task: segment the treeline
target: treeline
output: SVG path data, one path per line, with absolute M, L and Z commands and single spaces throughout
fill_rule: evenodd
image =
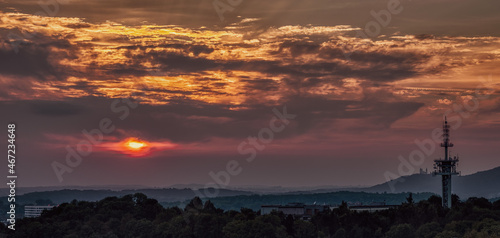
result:
M 62 204 L 49 211 L 44 211 L 41 217 L 17 220 L 15 232 L 1 226 L 1 232 L 9 237 L 38 238 L 51 237 L 82 238 L 111 237 L 166 237 L 177 238 L 186 237 L 213 238 L 236 237 L 249 238 L 298 237 L 302 238 L 331 237 L 337 238 L 346 237 L 428 238 L 435 237 L 442 238 L 451 237 L 471 238 L 500 237 L 500 200 L 493 203 L 483 198 L 471 198 L 461 203 L 455 195 L 453 209 L 442 209 L 440 197 L 435 196 L 415 203 L 411 195 L 400 207 L 373 213 L 363 212 L 359 213 L 349 210 L 346 203 L 335 209 L 321 213 L 313 217 L 311 221 L 305 221 L 276 212 L 268 215 L 263 215 L 250 209 L 243 208 L 238 211 L 231 210 L 227 211 L 216 208 L 211 201 L 203 201 L 196 197 L 183 209 L 177 208 L 164 208 L 156 200 L 148 198 L 142 193 L 120 197 L 109 197 L 97 202 L 75 201 Z
M 332 205 L 339 204 L 343 201 L 348 201 L 354 203 L 359 203 L 366 204 L 384 202 L 387 204 L 400 204 L 406 200 L 410 193 L 373 193 L 361 192 L 339 191 L 338 192 L 318 193 L 308 194 L 310 193 L 296 194 L 277 194 L 255 195 L 236 196 L 226 197 L 218 197 L 210 198 L 211 202 L 218 208 L 226 210 L 238 210 L 242 207 L 249 208 L 255 210 L 259 210 L 261 205 L 284 204 L 298 202 L 296 203 L 314 204 L 330 204 Z M 432 193 L 417 193 L 412 195 L 415 201 L 426 200 L 434 194 Z M 165 207 L 175 207 L 173 206 L 184 207 L 191 200 L 187 200 L 183 202 L 173 202 L 169 203 L 163 202 L 159 202 Z

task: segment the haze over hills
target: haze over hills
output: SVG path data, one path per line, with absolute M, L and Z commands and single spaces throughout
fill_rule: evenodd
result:
M 132 186 L 106 186 L 84 187 L 83 186 L 61 187 L 19 188 L 18 199 L 19 203 L 34 203 L 39 199 L 48 199 L 57 204 L 74 200 L 72 199 L 91 201 L 96 201 L 109 196 L 122 196 L 127 194 L 142 193 L 161 202 L 175 202 L 188 200 L 198 195 L 195 191 L 203 186 L 195 184 L 187 185 L 174 185 L 169 188 L 150 188 L 143 186 L 136 185 Z M 408 192 L 417 193 L 424 193 L 428 192 L 441 195 L 441 177 L 428 174 L 414 174 L 409 176 L 405 176 L 392 181 L 370 187 L 341 187 L 331 186 L 305 187 L 256 186 L 227 187 L 229 188 L 219 190 L 218 197 L 244 196 L 273 194 L 286 196 L 296 194 L 300 195 L 329 193 L 341 191 L 376 193 L 404 193 Z M 490 199 L 500 197 L 500 190 L 497 186 L 492 186 L 492 181 L 500 181 L 500 167 L 464 176 L 457 176 L 453 177 L 453 193 L 458 195 L 462 199 L 466 199 L 469 197 L 484 197 Z M 6 196 L 9 191 L 6 189 L 0 189 L 1 195 Z M 390 183 L 392 183 L 394 190 L 391 189 Z
M 137 189 L 146 189 L 151 187 L 140 185 L 110 185 L 88 186 L 79 186 L 73 185 L 75 186 L 51 186 L 29 187 L 16 187 L 16 195 L 21 195 L 29 193 L 40 192 L 54 191 L 61 190 L 106 190 L 117 191 Z M 0 188 L 0 196 L 7 196 L 9 193 L 9 188 Z
M 35 204 L 38 199 L 47 199 L 57 204 L 73 201 L 74 199 L 82 201 L 97 201 L 107 197 L 115 196 L 120 197 L 129 194 L 142 193 L 161 202 L 168 202 L 181 201 L 191 199 L 197 195 L 196 191 L 189 189 L 177 189 L 171 188 L 167 189 L 128 189 L 119 191 L 105 190 L 84 190 L 68 189 L 52 191 L 34 192 L 16 196 L 16 202 L 23 204 Z M 219 189 L 218 194 L 222 197 L 244 195 L 251 195 L 254 193 L 243 191 L 232 190 L 224 189 Z M 1 202 L 8 199 L 5 197 L 1 197 Z
M 500 181 L 500 167 L 498 167 L 490 170 L 478 172 L 470 175 L 460 176 L 454 176 L 452 179 L 452 193 L 457 194 L 461 199 L 465 199 L 469 197 L 484 197 L 489 199 L 497 197 L 500 197 L 500 188 L 492 184 L 493 181 Z M 441 176 L 433 176 L 430 174 L 413 174 L 415 175 L 405 176 L 392 181 L 381 184 L 368 188 L 361 189 L 362 191 L 371 192 L 386 192 L 390 193 L 411 192 L 430 192 L 438 194 L 441 194 Z M 393 188 L 391 190 L 391 183 Z

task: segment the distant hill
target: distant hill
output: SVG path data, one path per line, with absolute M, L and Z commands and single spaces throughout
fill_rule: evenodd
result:
M 75 199 L 82 201 L 97 201 L 110 196 L 123 196 L 129 194 L 142 193 L 151 198 L 153 198 L 161 202 L 169 202 L 182 201 L 193 198 L 196 194 L 192 189 L 179 189 L 169 188 L 167 189 L 129 189 L 117 191 L 107 190 L 85 190 L 69 189 L 50 191 L 28 193 L 16 196 L 16 202 L 19 204 L 35 204 L 38 199 L 48 199 L 57 204 L 66 202 L 70 202 Z M 218 195 L 219 196 L 228 196 L 251 195 L 254 193 L 243 191 L 230 190 L 224 189 L 220 189 Z M 7 201 L 7 197 L 0 197 L 0 201 Z
M 147 186 L 139 185 L 100 185 L 96 186 L 52 186 L 30 187 L 16 187 L 16 195 L 21 195 L 29 193 L 38 192 L 54 191 L 63 190 L 104 190 L 119 191 L 127 189 L 143 189 L 152 188 Z M 8 195 L 10 188 L 0 188 L 0 197 Z
M 500 167 L 498 167 L 493 169 L 476 173 L 474 174 L 463 176 L 453 176 L 452 181 L 452 193 L 457 194 L 461 199 L 465 199 L 469 197 L 484 197 L 490 199 L 500 196 L 500 188 L 497 184 L 500 179 Z M 370 192 L 392 192 L 397 193 L 406 192 L 430 192 L 438 194 L 441 194 L 441 176 L 433 176 L 430 174 L 415 174 L 413 175 L 401 177 L 399 181 L 393 181 L 392 183 L 395 189 L 393 192 L 391 189 L 388 182 L 371 187 L 362 189 L 359 190 Z
M 97 201 L 109 196 L 122 196 L 127 194 L 142 193 L 163 203 L 174 203 L 192 199 L 196 194 L 196 189 L 191 188 L 181 188 L 186 186 L 199 187 L 195 184 L 188 185 L 174 185 L 169 188 L 149 188 L 139 185 L 117 186 L 72 187 L 68 188 L 54 187 L 24 188 L 20 187 L 17 191 L 17 197 L 16 199 L 19 204 L 33 204 L 39 199 L 48 199 L 57 204 L 74 200 Z M 218 197 L 263 194 L 273 194 L 279 197 L 284 197 L 296 195 L 301 196 L 305 194 L 323 194 L 342 191 L 362 192 L 373 193 L 404 193 L 408 192 L 417 193 L 428 193 L 441 194 L 441 177 L 428 174 L 416 174 L 402 177 L 397 182 L 393 182 L 395 190 L 392 192 L 388 182 L 370 187 L 363 188 L 357 187 L 346 188 L 330 186 L 305 188 L 305 187 L 295 188 L 256 186 L 241 187 L 237 189 L 233 188 L 219 190 Z M 464 176 L 454 176 L 452 180 L 453 193 L 458 195 L 462 199 L 466 199 L 469 197 L 484 197 L 488 199 L 494 199 L 500 197 L 500 188 L 496 184 L 500 179 L 500 167 Z M 0 189 L 0 201 L 7 201 L 8 189 Z

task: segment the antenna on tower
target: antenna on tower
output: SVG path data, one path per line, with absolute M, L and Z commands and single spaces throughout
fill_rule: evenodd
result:
M 442 201 L 443 207 L 451 208 L 451 179 L 452 175 L 460 174 L 456 170 L 456 166 L 459 160 L 457 155 L 453 159 L 449 155 L 449 147 L 455 146 L 450 141 L 450 127 L 448 124 L 446 116 L 445 116 L 443 124 L 443 141 L 440 146 L 445 148 L 445 155 L 444 159 L 435 160 L 435 162 L 433 175 L 442 175 Z
M 450 127 L 447 122 L 446 116 L 445 115 L 445 120 L 443 124 L 443 141 L 440 146 L 445 148 L 445 155 L 444 159 L 446 160 L 450 159 L 449 156 L 449 152 L 448 148 L 454 146 L 453 143 L 450 142 L 450 134 L 449 136 Z

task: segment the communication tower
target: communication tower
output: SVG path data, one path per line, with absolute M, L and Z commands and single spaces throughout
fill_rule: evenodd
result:
M 456 166 L 459 160 L 458 156 L 453 157 L 449 156 L 449 147 L 455 146 L 450 141 L 450 134 L 449 136 L 450 127 L 447 122 L 446 116 L 443 125 L 443 141 L 440 146 L 445 148 L 445 155 L 444 159 L 434 160 L 435 164 L 434 165 L 434 170 L 433 175 L 442 175 L 442 203 L 443 207 L 447 208 L 451 208 L 451 202 L 452 180 L 452 175 L 460 174 L 456 170 Z

